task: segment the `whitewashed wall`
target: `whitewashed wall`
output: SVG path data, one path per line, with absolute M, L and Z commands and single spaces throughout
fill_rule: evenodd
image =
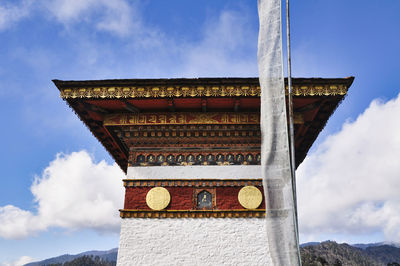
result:
M 132 179 L 211 179 L 215 178 L 220 179 L 254 179 L 261 178 L 261 167 L 258 165 L 232 165 L 228 166 L 170 166 L 128 167 L 127 178 Z
M 266 260 L 270 258 L 265 237 L 265 220 L 261 218 L 178 218 L 156 219 L 124 218 L 122 221 L 117 265 L 271 265 L 270 261 Z M 229 166 L 162 166 L 140 167 L 128 167 L 127 179 L 254 179 L 261 178 L 261 168 L 257 165 L 233 165 Z
M 273 265 L 266 259 L 270 258 L 265 237 L 265 219 L 251 218 L 193 218 L 176 219 L 172 218 L 164 219 L 149 219 L 127 218 L 122 220 L 121 233 L 117 265 L 161 265 Z

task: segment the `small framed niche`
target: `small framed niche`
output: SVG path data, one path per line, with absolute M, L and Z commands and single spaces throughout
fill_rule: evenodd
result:
M 212 210 L 216 208 L 216 192 L 215 188 L 202 188 L 200 189 L 196 189 L 195 188 L 193 197 L 194 209 L 201 210 Z

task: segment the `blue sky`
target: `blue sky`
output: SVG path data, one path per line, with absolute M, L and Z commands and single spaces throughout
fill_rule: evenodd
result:
M 51 79 L 80 80 L 119 78 L 131 78 L 257 76 L 257 45 L 258 19 L 256 1 L 194 1 L 172 0 L 167 1 L 89 0 L 36 0 L 8 1 L 0 0 L 0 103 L 3 145 L 0 154 L 2 172 L 0 178 L 0 239 L 0 262 L 12 264 L 21 258 L 26 261 L 94 249 L 108 249 L 118 246 L 118 210 L 121 206 L 121 173 L 103 148 L 60 98 Z M 400 107 L 398 78 L 400 57 L 399 52 L 400 2 L 395 0 L 377 1 L 314 0 L 310 1 L 292 1 L 292 29 L 293 77 L 338 77 L 355 76 L 355 81 L 346 98 L 332 117 L 313 147 L 309 157 L 298 170 L 300 232 L 302 242 L 326 240 L 361 242 L 392 241 L 400 238 L 400 196 L 396 189 L 400 184 L 399 167 L 396 158 L 400 157 L 399 121 Z M 83 200 L 87 203 L 81 208 L 88 211 L 71 213 Z M 99 206 L 105 211 L 97 213 L 94 207 Z M 88 184 L 97 183 L 96 190 Z

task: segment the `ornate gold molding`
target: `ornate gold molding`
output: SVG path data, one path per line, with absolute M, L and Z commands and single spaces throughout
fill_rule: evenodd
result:
M 260 124 L 260 113 L 232 113 L 228 112 L 212 113 L 199 113 L 178 112 L 176 113 L 153 113 L 131 114 L 122 113 L 105 115 L 103 125 L 108 126 L 154 125 L 256 125 Z M 301 113 L 294 113 L 294 124 L 304 124 L 304 118 Z
M 259 113 L 230 113 L 226 112 L 216 113 L 192 113 L 182 112 L 180 113 L 154 113 L 132 114 L 111 114 L 105 116 L 103 126 L 136 125 L 197 125 L 202 124 L 206 125 L 211 124 L 224 124 L 228 125 L 232 124 L 236 125 L 241 124 L 260 124 L 260 118 Z
M 249 210 L 165 210 L 161 211 L 145 210 L 133 210 L 122 209 L 120 212 L 120 217 L 123 218 L 265 218 L 265 209 Z
M 152 98 L 195 97 L 259 97 L 261 94 L 261 90 L 259 86 L 198 86 L 184 87 L 176 86 L 174 87 L 93 87 L 71 88 L 64 88 L 60 89 L 60 94 L 63 99 L 88 98 L 143 98 Z M 345 95 L 348 89 L 346 85 L 338 84 L 339 85 L 309 86 L 299 86 L 294 85 L 293 90 L 293 96 L 328 96 Z
M 123 181 L 125 187 L 158 187 L 162 186 L 197 187 L 208 187 L 231 186 L 262 186 L 262 179 L 201 179 L 165 179 L 161 180 L 153 179 L 124 179 Z

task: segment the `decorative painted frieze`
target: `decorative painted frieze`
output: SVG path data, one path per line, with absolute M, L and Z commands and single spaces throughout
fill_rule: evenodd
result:
M 129 166 L 156 166 L 179 165 L 183 166 L 188 165 L 259 165 L 261 162 L 261 155 L 257 146 L 254 152 L 249 150 L 246 152 L 234 151 L 230 150 L 222 152 L 223 151 L 199 151 L 194 150 L 185 152 L 179 151 L 174 152 L 166 151 L 155 153 L 151 151 L 149 152 L 132 152 L 132 156 L 130 156 Z
M 228 124 L 238 125 L 243 124 L 259 124 L 260 120 L 259 113 L 237 113 L 222 112 L 218 113 L 154 113 L 132 114 L 111 114 L 105 116 L 103 124 L 105 126 L 126 126 L 133 125 L 131 126 L 144 125 L 183 125 L 200 124 L 204 125 L 211 124 L 217 124 L 221 125 Z
M 265 218 L 265 209 L 249 210 L 246 209 L 242 210 L 185 210 L 183 211 L 177 210 L 155 211 L 149 210 L 128 210 L 124 209 L 120 211 L 120 217 L 123 218 Z
M 181 87 L 177 86 L 173 87 L 112 87 L 82 87 L 60 88 L 60 94 L 63 99 L 76 98 L 152 98 L 207 97 L 259 97 L 261 94 L 261 90 L 259 86 L 199 86 Z M 345 95 L 348 89 L 346 85 L 340 84 L 336 85 L 323 85 L 325 86 L 302 85 L 304 86 L 294 85 L 293 90 L 293 95 L 298 96 L 328 96 Z
M 258 179 L 221 180 L 217 179 L 200 180 L 132 180 L 123 180 L 126 190 L 124 208 L 121 212 L 121 217 L 126 218 L 132 217 L 153 218 L 192 217 L 196 218 L 203 217 L 265 217 L 261 213 L 266 211 L 262 192 L 262 181 Z

